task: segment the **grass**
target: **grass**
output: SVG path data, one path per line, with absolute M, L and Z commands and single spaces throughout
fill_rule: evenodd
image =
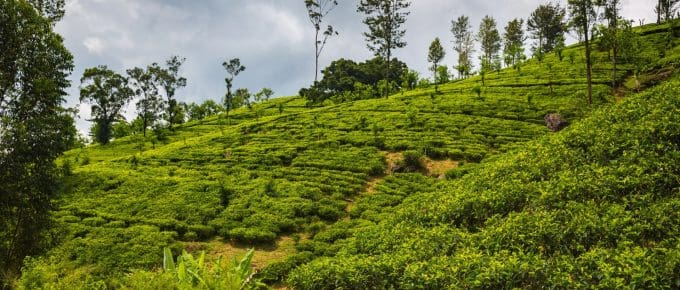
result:
M 221 115 L 181 125 L 160 141 L 131 135 L 105 146 L 93 145 L 67 152 L 59 162 L 71 164 L 72 173 L 67 177 L 54 214 L 58 245 L 26 272 L 54 262 L 48 270 L 68 277 L 76 269 L 95 280 L 112 284 L 131 270 L 159 268 L 164 247 L 208 250 L 211 256 L 241 254 L 250 246 L 256 247 L 255 261 L 271 284 L 283 280 L 292 269 L 317 257 L 342 257 L 335 260 L 321 260 L 295 272 L 294 285 L 305 289 L 307 280 L 318 276 L 328 280 L 343 272 L 335 268 L 318 269 L 348 263 L 347 271 L 359 271 L 366 266 L 415 274 L 419 263 L 406 270 L 400 262 L 381 264 L 396 246 L 380 239 L 412 242 L 414 247 L 401 255 L 407 257 L 446 259 L 425 248 L 425 244 L 442 245 L 455 239 L 465 240 L 485 222 L 503 224 L 503 217 L 514 211 L 494 211 L 499 204 L 511 206 L 516 202 L 487 194 L 463 204 L 464 209 L 444 197 L 456 196 L 464 181 L 474 185 L 481 174 L 497 177 L 500 173 L 489 168 L 508 166 L 512 155 L 524 153 L 529 143 L 550 134 L 543 121 L 544 115 L 556 112 L 574 122 L 613 102 L 609 65 L 604 51 L 594 53 L 599 61 L 594 70 L 595 106 L 586 105 L 582 46 L 566 48 L 564 55 L 575 54 L 575 64 L 548 54 L 543 63 L 531 58 L 519 70 L 507 69 L 488 74 L 479 96 L 473 90 L 482 84 L 478 76 L 441 85 L 396 93 L 388 98 L 356 101 L 311 108 L 299 97 L 280 98 L 231 112 L 229 119 Z M 650 87 L 661 81 L 659 70 L 677 69 L 677 48 L 654 61 L 642 82 Z M 425 173 L 396 172 L 406 150 L 424 153 Z M 653 50 L 661 50 L 661 29 L 648 26 L 639 29 Z M 393 212 L 398 212 L 408 223 L 394 222 L 394 232 L 380 228 L 387 221 L 394 221 Z M 533 173 L 534 162 L 506 174 Z M 632 66 L 620 65 L 620 80 L 628 79 Z M 430 220 L 438 217 L 447 221 L 466 228 L 452 228 Z M 484 257 L 483 249 L 462 253 L 470 258 Z M 503 191 L 523 187 L 522 182 L 504 184 Z M 476 192 L 466 191 L 472 197 L 486 191 L 480 186 Z M 297 241 L 291 240 L 292 235 L 310 237 Z M 514 256 L 501 253 L 505 263 Z M 421 212 L 422 203 L 433 203 Z M 365 265 L 357 261 L 370 256 Z M 421 256 L 408 251 L 425 251 Z M 443 174 L 454 180 L 441 180 Z M 413 232 L 400 232 L 413 226 Z

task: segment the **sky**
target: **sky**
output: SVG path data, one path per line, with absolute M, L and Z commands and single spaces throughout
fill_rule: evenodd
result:
M 66 46 L 75 56 L 75 69 L 71 77 L 72 83 L 67 100 L 70 107 L 77 106 L 79 79 L 86 68 L 104 64 L 122 75 L 129 68 L 146 66 L 154 62 L 162 63 L 172 55 L 179 55 L 187 59 L 180 73 L 188 79 L 187 87 L 177 91 L 177 99 L 186 102 L 201 102 L 207 99 L 220 101 L 226 92 L 224 80 L 226 73 L 221 63 L 232 58 L 239 58 L 247 69 L 235 79 L 234 86 L 256 92 L 265 87 L 273 88 L 276 97 L 296 95 L 300 88 L 309 86 L 314 80 L 314 29 L 308 18 L 303 0 L 66 0 L 66 17 L 56 25 L 56 31 L 64 37 Z M 534 9 L 549 0 L 413 0 L 405 26 L 407 47 L 396 50 L 395 56 L 423 75 L 428 75 L 427 50 L 432 40 L 438 36 L 447 49 L 444 65 L 455 65 L 456 56 L 452 49 L 450 27 L 451 21 L 461 15 L 469 16 L 475 28 L 485 14 L 494 17 L 502 30 L 506 23 L 514 18 L 527 18 Z M 367 30 L 362 21 L 363 17 L 355 11 L 360 0 L 339 0 L 339 5 L 323 20 L 339 31 L 339 35 L 329 40 L 320 58 L 320 70 L 339 57 L 362 61 L 373 56 L 367 48 L 362 34 Z M 622 16 L 627 19 L 649 23 L 655 21 L 653 10 L 655 0 L 622 0 Z M 88 132 L 90 114 L 89 105 L 80 105 L 80 117 L 77 121 L 77 128 L 82 132 Z M 134 106 L 129 106 L 124 114 L 129 118 L 134 116 Z M 566 0 L 555 1 L 566 7 Z

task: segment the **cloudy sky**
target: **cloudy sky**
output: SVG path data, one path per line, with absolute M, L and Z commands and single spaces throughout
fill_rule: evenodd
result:
M 278 96 L 295 95 L 301 87 L 308 86 L 314 78 L 314 30 L 307 17 L 303 0 L 67 0 L 67 16 L 57 25 L 56 30 L 65 37 L 66 46 L 74 53 L 76 68 L 72 76 L 73 83 L 68 100 L 71 107 L 77 105 L 79 79 L 85 68 L 105 64 L 122 74 L 128 68 L 162 62 L 172 55 L 180 55 L 188 59 L 181 71 L 188 80 L 188 86 L 177 93 L 181 101 L 201 101 L 209 98 L 219 101 L 225 92 L 223 61 L 238 57 L 247 68 L 235 81 L 235 86 L 257 91 L 264 87 L 271 87 Z M 455 57 L 450 44 L 451 38 L 449 30 L 451 20 L 462 14 L 468 15 L 475 25 L 487 14 L 496 18 L 501 29 L 511 19 L 517 17 L 526 18 L 534 8 L 548 0 L 413 0 L 406 26 L 406 47 L 397 51 L 395 56 L 422 73 L 427 73 L 426 53 L 430 43 L 437 36 L 449 47 L 445 64 L 454 65 Z M 327 17 L 326 22 L 334 26 L 341 34 L 330 40 L 320 60 L 321 69 L 337 58 L 363 60 L 371 57 L 361 34 L 366 30 L 356 9 L 359 0 L 339 0 L 339 6 Z M 655 0 L 623 0 L 622 16 L 638 21 L 643 18 L 648 23 L 654 21 L 653 7 Z M 85 133 L 88 128 L 89 107 L 81 106 L 81 119 L 77 123 L 78 128 Z M 126 115 L 131 116 L 135 110 L 129 107 Z M 567 0 L 561 0 L 563 7 Z

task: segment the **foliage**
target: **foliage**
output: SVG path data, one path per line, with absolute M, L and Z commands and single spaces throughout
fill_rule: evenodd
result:
M 135 95 L 138 99 L 136 105 L 138 116 L 138 118 L 142 120 L 142 132 L 144 137 L 146 136 L 147 129 L 155 124 L 155 122 L 159 120 L 165 104 L 159 93 L 159 88 L 156 84 L 154 75 L 155 65 L 151 65 L 145 69 L 137 67 L 132 69 L 127 70 L 128 78 L 128 83 L 132 89 Z
M 482 55 L 480 57 L 483 63 L 493 63 L 497 61 L 499 52 L 501 47 L 501 37 L 499 32 L 497 26 L 495 19 L 487 15 L 482 19 L 477 36 L 480 43 Z
M 73 68 L 73 57 L 63 45 L 63 39 L 53 31 L 53 21 L 63 16 L 63 1 L 49 1 L 35 7 L 25 1 L 7 0 L 0 3 L 0 99 L 0 204 L 0 289 L 16 275 L 25 256 L 37 254 L 51 242 L 47 231 L 50 227 L 49 211 L 58 189 L 59 170 L 56 166 L 55 159 L 72 146 L 76 135 L 72 116 L 69 111 L 63 108 L 65 91 L 70 84 L 68 77 Z M 40 12 L 50 19 L 41 16 L 36 12 Z
M 70 281 L 102 281 L 110 286 L 126 285 L 127 273 L 141 273 L 161 266 L 163 247 L 205 250 L 207 257 L 252 244 L 263 250 L 256 266 L 271 270 L 265 278 L 269 282 L 298 276 L 310 259 L 353 259 L 339 267 L 328 267 L 309 275 L 344 270 L 347 276 L 329 274 L 318 280 L 306 280 L 310 288 L 322 288 L 334 281 L 348 285 L 345 277 L 368 277 L 367 285 L 403 282 L 400 287 L 455 288 L 454 280 L 489 288 L 502 288 L 518 274 L 544 271 L 531 261 L 562 255 L 524 256 L 515 252 L 501 253 L 491 233 L 502 232 L 509 249 L 526 248 L 538 253 L 540 239 L 527 239 L 527 247 L 514 233 L 529 235 L 540 231 L 543 218 L 525 227 L 497 226 L 508 215 L 538 212 L 535 207 L 522 211 L 521 203 L 540 199 L 523 192 L 572 196 L 596 191 L 585 199 L 594 200 L 620 191 L 618 180 L 637 181 L 634 169 L 601 171 L 584 169 L 579 160 L 647 165 L 658 163 L 649 155 L 628 163 L 597 155 L 570 159 L 594 148 L 613 156 L 625 147 L 608 151 L 609 144 L 638 148 L 629 137 L 584 144 L 578 142 L 597 138 L 568 136 L 576 145 L 539 148 L 543 155 L 529 155 L 535 139 L 540 145 L 570 132 L 610 132 L 608 123 L 580 127 L 578 120 L 592 113 L 585 100 L 586 79 L 583 74 L 584 57 L 574 57 L 574 63 L 562 62 L 553 53 L 545 55 L 542 63 L 532 59 L 522 63 L 522 71 L 507 69 L 487 73 L 481 99 L 472 89 L 480 85 L 481 75 L 436 86 L 423 86 L 380 99 L 352 100 L 353 96 L 336 96 L 326 100 L 326 107 L 311 106 L 301 97 L 275 98 L 230 111 L 230 124 L 222 124 L 222 114 L 193 120 L 164 133 L 164 143 L 142 138 L 142 133 L 115 139 L 110 146 L 93 145 L 68 151 L 56 164 L 71 167 L 53 213 L 58 246 L 39 260 L 58 261 L 54 266 L 27 268 L 23 272 Z M 677 39 L 661 58 L 668 26 L 635 28 L 644 54 L 650 57 L 639 75 L 644 89 L 659 83 L 678 63 Z M 610 64 L 606 52 L 592 51 L 598 69 L 593 71 L 593 89 L 596 96 L 610 93 Z M 398 173 L 405 150 L 426 153 L 422 170 L 412 173 Z M 548 138 L 543 117 L 556 111 L 573 124 Z M 597 120 L 621 122 L 621 128 L 633 127 L 616 116 L 637 111 L 634 106 Z M 580 265 L 595 277 L 601 272 L 564 254 L 564 265 Z M 643 226 L 652 229 L 674 226 L 652 215 Z M 371 94 L 381 89 L 377 86 L 350 84 L 359 94 Z M 148 287 L 165 289 L 174 282 L 167 274 Z M 429 275 L 442 269 L 454 271 L 458 266 L 471 275 Z M 579 243 L 580 239 L 560 238 L 550 250 Z M 588 237 L 604 237 L 613 242 L 606 229 L 592 233 L 593 223 L 588 223 Z M 565 55 L 583 55 L 582 44 L 564 48 Z M 272 258 L 288 241 L 295 243 L 292 250 Z M 634 64 L 621 64 L 621 76 L 634 72 Z M 610 100 L 597 98 L 593 107 L 609 106 Z M 136 283 L 151 279 L 148 273 L 133 276 Z M 641 134 L 665 134 L 666 129 L 656 128 Z M 549 199 L 543 204 L 561 206 L 560 199 Z M 460 243 L 481 247 L 458 251 Z M 551 82 L 547 81 L 547 63 L 552 65 Z M 581 210 L 567 216 L 566 221 L 580 216 Z M 659 109 L 671 117 L 672 106 Z M 642 202 L 626 208 L 647 208 Z M 376 80 L 381 80 L 381 69 L 376 69 Z M 434 277 L 441 285 L 421 277 Z M 440 266 L 429 268 L 428 260 Z M 525 269 L 518 261 L 528 261 Z M 447 171 L 450 181 L 441 177 Z
M 323 103 L 325 100 L 333 98 L 342 102 L 380 97 L 378 86 L 379 82 L 384 79 L 384 71 L 387 64 L 380 56 L 360 63 L 357 63 L 351 60 L 341 59 L 332 62 L 327 68 L 322 71 L 323 77 L 321 81 L 309 88 L 305 88 L 300 91 L 300 95 L 306 98 L 311 102 L 317 104 Z M 395 58 L 391 62 L 390 79 L 397 80 L 407 77 L 408 68 L 406 64 Z
M 558 47 L 560 43 L 559 40 L 564 38 L 567 27 L 565 22 L 566 12 L 565 8 L 561 7 L 559 3 L 548 3 L 539 5 L 532 13 L 527 22 L 528 31 L 531 33 L 535 43 L 532 49 L 535 55 L 545 54 Z
M 231 90 L 233 86 L 234 79 L 242 72 L 247 68 L 241 64 L 239 58 L 235 58 L 230 60 L 223 63 L 223 66 L 227 72 L 228 75 L 225 79 L 227 90 L 224 100 L 224 106 L 228 119 L 229 117 L 229 112 L 235 108 L 237 108 L 234 103 L 234 97 Z
M 505 32 L 503 36 L 504 40 L 504 50 L 505 62 L 506 66 L 514 66 L 518 64 L 524 57 L 524 42 L 525 38 L 524 34 L 523 25 L 524 23 L 522 19 L 514 19 L 508 23 L 508 24 L 505 28 Z
M 96 130 L 94 136 L 99 143 L 104 145 L 108 144 L 113 135 L 112 128 L 115 123 L 122 119 L 122 110 L 133 96 L 133 91 L 127 85 L 127 80 L 122 76 L 110 70 L 105 66 L 101 66 L 90 68 L 85 70 L 81 79 L 80 96 L 80 101 L 90 103 L 91 105 L 91 113 L 96 123 Z
M 321 30 L 321 24 L 325 16 L 327 16 L 338 4 L 337 0 L 305 0 L 304 3 L 307 10 L 309 19 L 315 30 L 315 75 L 314 84 L 318 81 L 319 62 L 319 58 L 329 38 L 334 35 L 338 35 L 338 32 L 330 25 L 328 25 L 325 31 L 320 36 Z
M 460 78 L 468 77 L 472 71 L 472 55 L 474 52 L 474 38 L 472 34 L 472 27 L 468 16 L 463 15 L 452 21 L 451 29 L 454 39 L 454 49 L 458 54 L 458 64 L 456 68 L 459 73 Z
M 388 84 L 394 80 L 391 76 L 392 72 L 392 68 L 391 63 L 393 50 L 405 47 L 407 43 L 403 39 L 406 30 L 401 28 L 406 23 L 406 18 L 410 12 L 404 11 L 410 7 L 411 2 L 407 0 L 361 0 L 356 11 L 362 13 L 367 17 L 362 22 L 367 25 L 369 31 L 363 34 L 367 42 L 368 49 L 373 52 L 375 56 L 382 57 L 386 62 L 384 74 L 384 79 Z M 386 91 L 385 98 L 389 95 L 390 91 Z
M 445 52 L 438 37 L 431 43 L 428 53 L 428 61 L 433 64 L 432 69 L 436 82 L 438 83 L 438 72 L 439 74 L 438 66 L 445 56 Z
M 254 250 L 250 249 L 241 260 L 237 261 L 235 256 L 231 264 L 225 263 L 220 258 L 211 265 L 205 262 L 205 252 L 200 253 L 199 257 L 195 258 L 190 254 L 185 251 L 174 260 L 171 250 L 168 248 L 164 249 L 163 267 L 164 271 L 169 274 L 174 282 L 174 287 L 182 289 L 223 289 L 227 290 L 250 289 L 262 288 L 264 286 L 252 277 L 255 275 L 251 264 L 254 254 Z
M 680 220 L 677 176 L 680 171 L 678 156 L 680 130 L 678 116 L 666 114 L 679 108 L 680 100 L 675 92 L 680 80 L 676 76 L 672 81 L 614 106 L 604 108 L 557 134 L 524 144 L 524 148 L 482 164 L 468 174 L 439 186 L 430 193 L 414 194 L 374 224 L 358 228 L 340 243 L 334 253 L 292 270 L 288 278 L 289 286 L 299 289 L 323 289 L 346 288 L 379 289 L 420 287 L 426 289 L 463 288 L 639 288 L 677 288 L 680 256 L 677 237 Z
M 154 81 L 159 88 L 161 88 L 165 95 L 165 102 L 167 105 L 163 116 L 168 123 L 168 127 L 172 130 L 174 124 L 181 124 L 184 118 L 182 108 L 175 97 L 176 91 L 177 89 L 185 87 L 187 82 L 186 78 L 180 76 L 179 71 L 186 59 L 179 56 L 171 56 L 166 62 L 166 69 L 154 63 L 149 69 L 153 76 Z

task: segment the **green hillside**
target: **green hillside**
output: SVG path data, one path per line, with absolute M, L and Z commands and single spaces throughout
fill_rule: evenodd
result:
M 595 52 L 594 82 L 595 105 L 587 106 L 583 49 L 579 44 L 565 49 L 562 60 L 550 53 L 542 62 L 530 59 L 517 70 L 510 68 L 487 74 L 484 87 L 479 77 L 394 94 L 387 98 L 311 107 L 300 97 L 281 98 L 234 111 L 228 116 L 216 116 L 183 125 L 154 143 L 133 135 L 104 146 L 93 145 L 67 152 L 59 161 L 67 176 L 53 216 L 55 246 L 46 256 L 28 261 L 21 283 L 28 288 L 134 287 L 141 281 L 155 281 L 153 272 L 163 264 L 163 249 L 205 251 L 209 257 L 238 255 L 255 246 L 254 264 L 260 271 L 257 277 L 272 285 L 283 282 L 298 289 L 469 288 L 537 288 L 548 284 L 559 288 L 636 285 L 642 288 L 680 288 L 679 208 L 678 187 L 680 130 L 677 68 L 680 64 L 678 38 L 668 45 L 665 26 L 638 27 L 649 61 L 635 83 L 633 64 L 620 64 L 617 79 L 624 84 L 612 97 L 610 64 L 606 52 Z M 572 123 L 565 131 L 553 134 L 545 126 L 544 116 L 557 112 Z

